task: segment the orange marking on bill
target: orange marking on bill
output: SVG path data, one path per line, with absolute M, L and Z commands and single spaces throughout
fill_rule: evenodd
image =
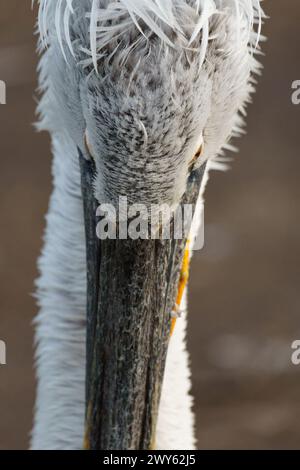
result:
M 178 289 L 176 302 L 174 310 L 175 314 L 179 311 L 185 289 L 187 285 L 189 277 L 190 254 L 190 242 L 188 239 L 186 246 L 184 254 L 183 259 L 180 276 Z M 174 331 L 176 324 L 177 318 L 176 316 L 172 318 L 171 323 L 171 329 L 170 334 L 172 335 Z
M 87 413 L 85 427 L 83 445 L 83 450 L 90 450 L 89 429 L 89 425 L 91 414 L 91 403 L 88 404 Z

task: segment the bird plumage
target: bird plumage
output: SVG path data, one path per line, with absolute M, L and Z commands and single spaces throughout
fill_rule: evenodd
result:
M 189 163 L 197 149 L 198 135 L 203 134 L 205 145 L 200 164 L 208 160 L 208 170 L 222 165 L 219 155 L 231 136 L 236 134 L 242 125 L 241 115 L 253 89 L 253 73 L 260 69 L 253 54 L 258 38 L 262 13 L 259 0 L 123 0 L 116 2 L 105 0 L 40 0 L 39 27 L 43 53 L 40 63 L 40 87 L 43 95 L 39 107 L 40 119 L 39 128 L 51 131 L 53 151 L 53 193 L 51 197 L 43 252 L 39 262 L 40 277 L 37 282 L 40 310 L 36 320 L 37 364 L 38 387 L 32 449 L 76 449 L 82 447 L 84 428 L 84 394 L 86 281 L 85 240 L 77 147 L 82 148 L 87 127 L 96 156 L 97 175 L 93 189 L 98 200 L 115 200 L 119 192 L 125 192 L 132 202 L 167 202 L 174 207 L 184 192 Z M 191 449 L 195 446 L 189 366 L 185 343 L 185 317 L 178 322 L 170 344 L 162 393 L 157 433 L 157 447 L 164 449 Z M 205 182 L 204 181 L 192 232 L 196 234 Z

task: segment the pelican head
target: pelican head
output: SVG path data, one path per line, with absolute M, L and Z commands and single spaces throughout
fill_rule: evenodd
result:
M 253 45 L 252 25 L 259 16 L 259 2 L 251 0 L 122 0 L 40 0 L 40 34 L 57 66 L 45 71 L 44 88 L 53 88 L 52 99 L 60 102 L 61 115 L 55 117 L 58 126 L 63 127 L 74 157 L 79 158 L 87 252 L 87 329 L 86 412 L 85 449 L 148 449 L 155 446 L 155 430 L 168 343 L 170 336 L 170 316 L 175 302 L 180 270 L 187 237 L 164 239 L 100 239 L 97 235 L 97 209 L 102 203 L 117 208 L 121 197 L 126 199 L 128 205 L 139 204 L 149 209 L 152 205 L 167 205 L 173 211 L 183 203 L 196 204 L 206 163 L 216 156 L 240 123 L 239 113 L 252 91 L 250 76 L 256 65 L 251 49 Z

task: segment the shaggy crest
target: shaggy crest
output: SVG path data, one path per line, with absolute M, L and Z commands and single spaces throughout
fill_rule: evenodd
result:
M 256 48 L 259 40 L 262 20 L 264 16 L 260 5 L 261 0 L 115 0 L 88 0 L 82 4 L 87 8 L 86 16 L 89 26 L 89 49 L 83 45 L 79 46 L 80 51 L 87 54 L 87 58 L 84 62 L 85 66 L 92 63 L 97 71 L 99 59 L 108 54 L 106 48 L 117 40 L 115 50 L 120 47 L 120 42 L 125 35 L 135 30 L 136 40 L 130 45 L 124 41 L 123 48 L 127 49 L 128 54 L 141 42 L 147 43 L 151 34 L 155 35 L 166 45 L 172 48 L 179 46 L 188 49 L 198 50 L 201 58 L 200 64 L 205 60 L 206 52 L 211 35 L 212 23 L 217 15 L 222 15 L 229 8 L 236 19 L 237 43 L 246 41 L 250 48 Z M 78 0 L 39 0 L 40 7 L 38 23 L 42 47 L 46 47 L 50 40 L 50 35 L 54 31 L 57 36 L 63 54 L 66 59 L 66 46 L 75 58 L 76 53 L 72 41 L 70 29 L 71 19 L 78 5 Z

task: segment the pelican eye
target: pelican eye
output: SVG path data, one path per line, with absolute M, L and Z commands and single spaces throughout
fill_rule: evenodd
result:
M 84 140 L 85 148 L 86 152 L 84 154 L 84 158 L 88 161 L 95 161 L 95 159 L 93 155 L 92 147 L 90 143 L 89 135 L 87 129 L 84 135 Z
M 201 144 L 197 151 L 192 159 L 189 164 L 189 170 L 192 171 L 195 165 L 200 158 L 203 152 L 203 144 Z

